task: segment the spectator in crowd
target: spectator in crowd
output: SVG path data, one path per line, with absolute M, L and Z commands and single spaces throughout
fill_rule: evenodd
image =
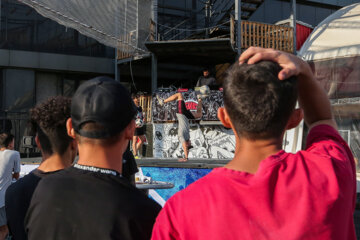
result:
M 167 201 L 155 224 L 152 239 L 305 239 L 309 240 L 328 239 L 356 239 L 353 218 L 356 190 L 356 180 L 354 159 L 348 146 L 339 134 L 331 112 L 330 102 L 325 92 L 315 78 L 308 64 L 294 55 L 270 49 L 250 48 L 240 56 L 239 63 L 234 64 L 224 82 L 224 108 L 218 109 L 218 116 L 224 126 L 233 129 L 236 139 L 235 157 L 224 167 L 215 169 L 206 176 L 176 194 Z M 288 154 L 281 149 L 285 130 L 297 126 L 303 116 L 309 128 L 306 150 Z M 303 112 L 295 107 L 297 96 Z
M 132 239 L 136 240 L 149 239 L 151 235 L 151 231 L 156 217 L 161 208 L 158 204 L 149 198 L 122 176 L 123 167 L 122 156 L 134 134 L 136 109 L 129 93 L 121 84 L 107 77 L 98 77 L 82 84 L 75 93 L 72 100 L 71 117 L 67 122 L 67 129 L 69 136 L 76 139 L 78 144 L 79 156 L 78 162 L 71 167 L 47 177 L 40 181 L 34 193 L 24 224 L 28 234 L 28 239 Z
M 216 81 L 214 77 L 210 75 L 210 72 L 208 68 L 204 68 L 202 72 L 203 74 L 203 75 L 199 77 L 197 82 L 196 87 L 200 87 L 205 85 L 211 88 L 217 87 L 217 85 Z
M 138 169 L 136 161 L 131 151 L 130 150 L 130 143 L 129 143 L 127 148 L 123 155 L 123 160 L 122 173 L 123 177 L 127 179 L 129 182 L 135 186 L 135 175 L 138 171 Z
M 140 105 L 140 97 L 138 94 L 134 94 L 132 97 L 137 109 L 137 113 L 135 123 L 136 126 L 134 134 L 132 141 L 132 146 L 133 154 L 136 159 L 139 158 L 139 153 L 138 153 L 146 139 L 145 134 L 144 118 L 145 118 L 142 107 Z
M 24 227 L 24 220 L 34 191 L 40 180 L 45 177 L 55 173 L 71 165 L 76 157 L 77 151 L 76 141 L 67 135 L 66 126 L 66 122 L 70 117 L 71 99 L 66 97 L 58 96 L 52 97 L 30 110 L 30 116 L 32 127 L 36 131 L 35 141 L 42 154 L 42 160 L 38 168 L 37 168 L 10 186 L 6 192 L 6 214 L 8 218 L 8 224 L 10 232 L 13 238 L 17 240 L 24 239 L 28 239 Z
M 9 232 L 7 225 L 7 219 L 5 209 L 5 193 L 7 189 L 10 185 L 13 178 L 18 180 L 20 169 L 20 155 L 18 151 L 14 151 L 14 140 L 15 140 L 13 135 L 9 133 L 2 133 L 0 136 L 0 238 L 1 240 L 5 239 Z
M 176 93 L 166 99 L 161 99 L 157 94 L 156 96 L 159 103 L 162 107 L 166 103 L 174 101 L 177 101 L 177 110 L 176 114 L 178 121 L 178 136 L 179 140 L 182 144 L 184 152 L 184 158 L 181 158 L 177 161 L 183 162 L 187 162 L 188 160 L 189 149 L 193 148 L 192 147 L 190 139 L 190 128 L 189 119 L 197 119 L 202 117 L 202 99 L 199 95 L 197 109 L 195 113 L 190 112 L 186 107 L 184 99 L 182 93 Z

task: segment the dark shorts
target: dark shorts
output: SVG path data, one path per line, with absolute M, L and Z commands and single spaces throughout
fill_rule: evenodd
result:
M 135 128 L 135 131 L 134 136 L 140 136 L 145 135 L 145 127 L 144 126 L 140 128 Z
M 185 115 L 188 119 L 194 119 L 194 117 L 192 113 L 187 109 L 184 101 L 182 100 L 178 100 L 177 103 L 177 113 Z

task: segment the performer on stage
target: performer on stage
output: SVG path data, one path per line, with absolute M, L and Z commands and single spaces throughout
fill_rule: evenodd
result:
M 190 130 L 189 119 L 194 119 L 201 118 L 202 116 L 202 100 L 200 96 L 198 99 L 198 103 L 196 112 L 194 113 L 191 112 L 186 108 L 183 95 L 181 93 L 177 93 L 164 100 L 162 99 L 157 95 L 156 96 L 160 105 L 163 106 L 165 102 L 166 103 L 174 101 L 177 101 L 177 111 L 176 115 L 178 120 L 178 136 L 183 148 L 185 157 L 178 160 L 181 162 L 185 162 L 188 161 L 188 157 L 189 149 L 192 148 L 190 138 Z

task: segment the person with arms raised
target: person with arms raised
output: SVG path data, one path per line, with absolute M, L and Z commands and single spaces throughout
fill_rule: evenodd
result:
M 355 163 L 349 147 L 339 134 L 331 112 L 330 102 L 325 92 L 315 78 L 308 64 L 294 55 L 270 49 L 255 48 L 251 47 L 240 56 L 239 62 L 232 66 L 224 83 L 224 108 L 218 109 L 218 116 L 224 126 L 233 129 L 236 139 L 235 157 L 226 165 L 213 171 L 170 198 L 157 218 L 151 239 L 228 239 L 275 239 L 279 240 L 300 239 L 314 240 L 325 239 L 356 239 L 353 218 L 356 190 Z M 285 131 L 298 125 L 303 116 L 309 129 L 305 149 L 296 153 L 287 153 L 281 149 Z M 297 96 L 302 109 L 295 109 Z

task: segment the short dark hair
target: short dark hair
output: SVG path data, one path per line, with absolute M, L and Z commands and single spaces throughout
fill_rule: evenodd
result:
M 113 136 L 106 138 L 88 138 L 80 135 L 76 133 L 76 139 L 79 144 L 81 144 L 85 142 L 88 143 L 92 143 L 97 145 L 106 146 L 111 146 L 117 142 L 121 136 L 122 132 L 116 134 Z M 86 122 L 88 123 L 84 123 L 80 128 L 90 132 L 95 131 L 93 132 L 102 131 L 104 127 L 100 124 L 95 122 Z
M 5 148 L 7 148 L 12 141 L 13 141 L 14 137 L 15 136 L 9 133 L 1 133 L 0 136 L 0 147 Z
M 132 99 L 138 99 L 140 96 L 140 94 L 138 93 L 132 93 L 131 96 Z
M 224 94 L 224 102 L 225 108 L 230 118 L 239 137 L 243 137 L 254 140 L 257 139 L 266 139 L 280 137 L 284 130 L 288 120 L 295 107 L 297 96 L 297 81 L 295 76 L 288 79 L 279 81 L 278 74 L 281 68 L 277 63 L 268 61 L 262 61 L 255 64 L 249 65 L 245 63 L 239 66 L 238 62 L 232 65 L 228 72 L 223 84 Z
M 57 152 L 59 155 L 63 155 L 73 139 L 67 134 L 66 126 L 66 122 L 68 118 L 70 118 L 71 99 L 67 97 L 59 96 L 48 98 L 45 102 L 38 105 L 30 110 L 30 115 L 31 121 L 35 126 L 36 132 L 38 136 L 43 152 L 51 155 Z

